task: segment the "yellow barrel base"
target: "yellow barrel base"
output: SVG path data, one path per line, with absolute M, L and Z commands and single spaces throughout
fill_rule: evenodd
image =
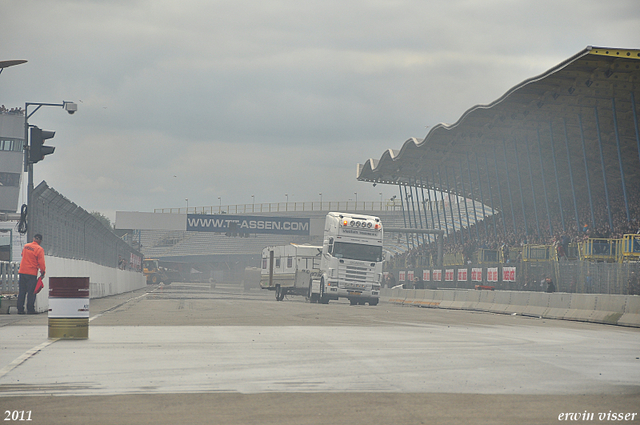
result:
M 50 339 L 88 339 L 89 319 L 87 318 L 49 318 L 48 337 Z

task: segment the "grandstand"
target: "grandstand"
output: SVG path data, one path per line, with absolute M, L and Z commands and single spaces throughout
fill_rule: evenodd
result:
M 470 215 L 467 219 L 476 226 L 473 232 L 458 232 L 458 242 L 450 239 L 449 243 L 460 245 L 471 239 L 496 243 L 546 243 L 566 232 L 575 238 L 583 236 L 618 237 L 638 230 L 640 215 L 640 138 L 638 128 L 637 100 L 640 96 L 640 50 L 587 48 L 541 75 L 520 83 L 491 104 L 472 107 L 453 125 L 438 124 L 422 139 L 408 139 L 399 151 L 388 149 L 378 160 L 370 159 L 358 166 L 358 181 L 396 185 L 407 195 L 427 189 L 464 196 L 498 211 L 492 220 L 481 221 Z M 414 204 L 410 195 L 405 197 L 408 205 Z

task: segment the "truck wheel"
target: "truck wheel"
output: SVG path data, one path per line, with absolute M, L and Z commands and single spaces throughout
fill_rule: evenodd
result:
M 325 289 L 324 280 L 321 280 L 320 289 L 320 303 L 324 304 L 328 304 L 329 303 L 329 299 L 328 296 L 325 295 Z
M 276 299 L 277 301 L 281 301 L 284 299 L 285 291 L 280 287 L 282 286 L 278 285 L 276 287 Z
M 355 299 L 351 298 L 350 300 L 349 298 L 350 304 L 351 306 L 359 304 L 357 303 L 359 302 Z
M 155 275 L 152 275 L 151 279 L 151 283 L 155 284 L 159 284 L 160 282 L 159 276 Z
M 318 301 L 318 294 L 313 294 L 312 289 L 312 282 L 309 283 L 308 298 L 310 303 L 317 303 Z
M 379 299 L 375 298 L 377 299 L 370 299 L 369 301 L 369 305 L 372 306 L 377 306 L 378 304 Z

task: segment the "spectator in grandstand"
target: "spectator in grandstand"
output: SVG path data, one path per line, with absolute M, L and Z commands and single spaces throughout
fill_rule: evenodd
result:
M 391 272 L 390 272 L 386 275 L 385 282 L 385 286 L 388 288 L 393 288 L 396 284 L 396 280 L 394 274 Z
M 547 286 L 545 292 L 548 293 L 554 293 L 556 290 L 555 286 L 551 278 L 550 277 L 546 277 L 545 281 Z

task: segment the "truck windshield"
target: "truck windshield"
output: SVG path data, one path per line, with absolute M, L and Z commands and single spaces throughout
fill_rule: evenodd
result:
M 349 259 L 372 262 L 378 262 L 382 261 L 382 247 L 380 246 L 365 245 L 341 242 L 335 242 L 333 249 L 333 256 L 337 258 L 342 258 Z

